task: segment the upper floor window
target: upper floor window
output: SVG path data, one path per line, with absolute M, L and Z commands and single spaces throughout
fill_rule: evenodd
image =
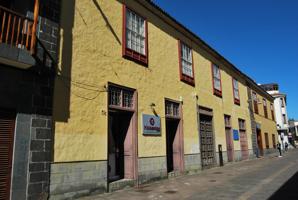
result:
M 220 69 L 217 65 L 213 64 L 212 65 L 212 69 L 213 85 L 213 91 L 215 95 L 222 96 L 222 91 L 221 78 Z
M 267 105 L 266 99 L 264 97 L 263 99 L 263 104 L 264 114 L 265 118 L 268 118 Z
M 148 64 L 148 58 L 147 53 L 148 55 L 147 48 L 148 44 L 147 39 L 147 22 L 145 19 L 129 9 L 124 5 L 123 8 L 124 15 L 123 24 L 123 56 L 144 64 Z
M 192 49 L 180 41 L 179 42 L 179 55 L 180 73 L 180 79 L 192 85 L 194 85 L 194 73 L 193 62 Z
M 282 114 L 283 122 L 285 124 L 287 124 L 287 119 L 285 114 Z
M 254 107 L 254 111 L 257 115 L 259 113 L 258 108 L 258 102 L 257 95 L 254 91 L 252 94 L 253 105 Z
M 233 78 L 232 83 L 233 81 L 233 91 L 234 99 L 234 103 L 239 105 L 240 103 L 240 102 L 239 87 L 238 82 L 237 80 Z
M 274 108 L 272 103 L 271 102 L 270 107 L 271 112 L 272 120 L 275 120 L 275 117 L 274 114 L 275 116 L 274 112 Z
M 283 107 L 285 107 L 284 101 L 283 98 L 280 98 L 282 108 Z

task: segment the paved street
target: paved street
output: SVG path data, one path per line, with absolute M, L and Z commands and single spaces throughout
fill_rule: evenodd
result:
M 221 199 L 225 200 L 238 199 L 242 200 L 247 199 L 255 200 L 262 199 L 294 199 L 298 199 L 298 191 L 296 187 L 298 184 L 298 175 L 296 174 L 298 170 L 298 150 L 294 149 L 281 158 L 277 158 L 277 154 L 255 160 L 245 161 L 203 171 L 199 174 L 180 177 L 173 179 L 156 182 L 142 187 L 138 189 L 133 188 L 106 194 L 81 198 L 81 200 L 124 200 L 128 199 L 145 200 L 169 200 L 180 199 L 196 200 L 201 199 L 205 200 L 216 199 Z

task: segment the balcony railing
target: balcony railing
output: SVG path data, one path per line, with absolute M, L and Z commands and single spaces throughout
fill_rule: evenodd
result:
M 34 21 L 20 14 L 1 6 L 0 7 L 0 41 L 1 43 L 5 43 L 9 45 L 17 47 L 17 48 L 26 49 L 32 53 L 34 53 L 34 48 L 35 43 L 34 41 L 36 38 L 36 34 L 33 34 L 33 29 Z
M 2 6 L 0 6 L 0 43 L 4 43 L 12 47 L 16 47 L 17 48 L 26 50 L 35 58 L 36 62 L 45 66 L 53 69 L 54 65 L 55 65 L 55 61 L 51 55 L 47 50 L 40 40 L 36 36 L 37 24 L 39 8 L 39 0 L 35 0 L 34 14 L 34 18 L 33 20 L 23 15 Z

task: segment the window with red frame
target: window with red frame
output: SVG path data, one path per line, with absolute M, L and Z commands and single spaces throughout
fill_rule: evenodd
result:
M 129 58 L 135 61 L 140 62 L 144 64 L 148 64 L 147 47 L 148 44 L 147 39 L 147 22 L 145 19 L 126 7 L 127 6 L 123 6 L 124 17 L 123 22 L 123 56 L 127 58 Z
M 222 92 L 221 77 L 220 69 L 217 65 L 213 64 L 212 65 L 212 69 L 213 85 L 213 93 L 216 95 L 221 97 L 222 96 Z
M 270 104 L 271 113 L 272 119 L 273 120 L 275 120 L 275 117 L 273 104 Z
M 180 79 L 185 82 L 191 85 L 194 85 L 194 77 L 193 62 L 192 49 L 180 41 L 179 42 L 179 53 L 180 71 Z
M 258 108 L 258 102 L 257 95 L 254 91 L 252 94 L 253 101 L 254 111 L 257 115 L 259 113 Z
M 234 103 L 240 105 L 240 100 L 239 89 L 239 85 L 237 80 L 233 78 L 232 82 L 233 86 Z
M 263 104 L 264 114 L 265 118 L 268 118 L 267 105 L 266 99 L 263 98 Z

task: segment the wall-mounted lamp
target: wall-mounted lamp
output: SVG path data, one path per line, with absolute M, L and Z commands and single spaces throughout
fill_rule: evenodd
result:
M 156 113 L 155 106 L 156 106 L 155 103 L 151 103 L 150 105 L 151 109 L 155 116 L 156 115 L 157 117 L 157 111 Z

